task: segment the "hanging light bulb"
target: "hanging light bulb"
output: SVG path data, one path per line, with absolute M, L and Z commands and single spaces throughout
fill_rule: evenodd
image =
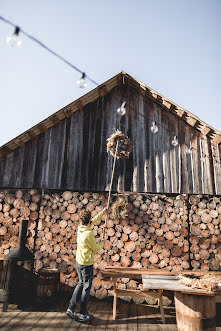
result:
M 15 46 L 20 47 L 22 45 L 22 41 L 20 37 L 19 36 L 20 28 L 17 26 L 16 25 L 14 32 L 12 36 L 7 36 L 6 38 L 6 42 L 10 47 L 14 47 Z
M 83 71 L 81 78 L 79 80 L 78 79 L 76 83 L 79 88 L 83 88 L 87 87 L 86 77 L 85 79 L 86 75 Z
M 186 146 L 186 154 L 191 154 L 192 150 L 190 147 Z
M 158 126 L 157 126 L 155 121 L 153 121 L 152 124 L 151 128 L 151 132 L 156 133 L 158 132 Z
M 122 104 L 117 110 L 118 115 L 123 116 L 126 114 L 126 110 L 125 105 L 126 105 L 126 101 L 125 100 Z
M 178 144 L 177 136 L 174 136 L 174 137 L 171 143 L 172 143 L 172 144 L 175 148 Z

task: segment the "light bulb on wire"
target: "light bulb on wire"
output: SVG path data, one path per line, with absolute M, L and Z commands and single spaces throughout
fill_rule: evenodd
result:
M 14 47 L 15 46 L 20 47 L 22 45 L 22 41 L 19 35 L 20 29 L 18 26 L 16 26 L 14 32 L 12 36 L 7 36 L 6 38 L 6 42 L 10 47 Z
M 156 133 L 158 132 L 158 126 L 157 126 L 155 121 L 153 121 L 152 124 L 151 128 L 151 132 Z
M 118 115 L 123 116 L 126 114 L 126 110 L 125 105 L 126 105 L 126 101 L 125 100 L 122 104 L 117 110 Z
M 178 144 L 177 136 L 174 136 L 174 137 L 171 143 L 172 143 L 172 144 L 175 148 Z
M 81 78 L 79 80 L 78 79 L 76 83 L 79 88 L 86 88 L 87 86 L 86 78 L 86 74 L 83 72 Z

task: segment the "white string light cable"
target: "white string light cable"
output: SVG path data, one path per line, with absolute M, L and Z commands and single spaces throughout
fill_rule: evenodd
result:
M 98 87 L 100 84 L 90 77 L 83 71 L 60 55 L 51 49 L 42 42 L 33 36 L 26 32 L 17 25 L 16 25 L 10 21 L 1 16 L 0 15 L 0 20 L 14 27 L 14 32 L 12 36 L 8 36 L 6 39 L 7 45 L 8 43 L 11 47 L 16 46 L 20 47 L 22 43 L 22 41 L 20 37 L 21 34 L 23 34 L 28 38 L 33 41 L 46 50 L 58 58 L 65 63 L 70 67 L 81 74 L 81 76 L 77 83 L 79 87 L 83 88 L 87 86 L 86 81 L 86 79 Z

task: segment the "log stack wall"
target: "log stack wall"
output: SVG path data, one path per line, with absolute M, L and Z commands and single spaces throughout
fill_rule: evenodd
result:
M 123 195 L 128 202 L 128 218 L 117 220 L 110 214 L 107 221 L 104 249 L 95 255 L 94 272 L 95 276 L 93 281 L 92 294 L 100 298 L 106 297 L 111 289 L 111 280 L 102 279 L 101 272 L 107 265 L 157 268 L 166 269 L 176 272 L 190 269 L 213 270 L 221 270 L 221 210 L 220 197 L 216 196 L 196 195 L 179 195 L 175 196 L 142 194 Z M 29 220 L 27 245 L 31 250 L 35 249 L 35 266 L 36 272 L 44 267 L 57 268 L 61 271 L 61 282 L 72 288 L 77 284 L 77 278 L 75 264 L 77 228 L 79 223 L 79 212 L 83 209 L 91 211 L 93 216 L 100 212 L 106 205 L 107 194 L 99 193 L 83 193 L 67 191 L 58 193 L 52 192 L 47 193 L 42 197 L 40 192 L 33 189 L 29 190 L 4 191 L 0 192 L 0 259 L 4 258 L 17 245 L 20 221 L 24 218 Z M 98 241 L 103 237 L 104 219 L 93 227 L 93 231 Z M 140 285 L 135 280 L 122 279 L 118 285 L 122 288 L 136 288 Z M 112 195 L 112 202 L 117 199 L 119 195 Z

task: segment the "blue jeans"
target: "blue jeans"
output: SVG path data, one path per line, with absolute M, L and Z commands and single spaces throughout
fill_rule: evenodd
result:
M 82 265 L 81 265 L 76 262 L 76 266 L 78 277 L 79 275 L 79 280 L 77 285 L 74 291 L 70 301 L 69 308 L 72 311 L 74 311 L 76 307 L 77 302 L 81 299 L 80 313 L 85 315 L 86 313 L 87 315 L 87 306 L 89 298 L 93 277 L 93 265 L 86 266 Z

